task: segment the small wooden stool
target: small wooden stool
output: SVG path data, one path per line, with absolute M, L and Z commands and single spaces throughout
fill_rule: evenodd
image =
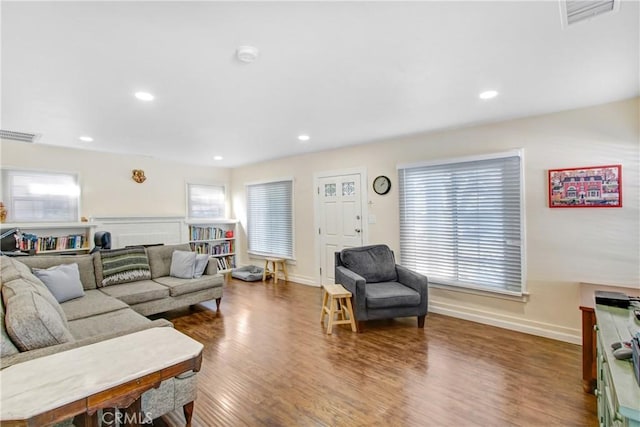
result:
M 283 273 L 285 281 L 288 281 L 288 277 L 285 260 L 281 258 L 265 258 L 265 264 L 262 281 L 266 281 L 269 277 L 274 277 L 274 283 L 278 284 L 278 276 L 279 268 L 280 266 Z M 269 268 L 269 263 L 271 262 L 273 267 L 271 271 Z
M 351 301 L 352 294 L 339 284 L 335 285 L 323 285 L 324 291 L 321 315 L 320 320 L 323 324 L 325 315 L 328 315 L 327 334 L 331 334 L 334 325 L 346 324 L 350 324 L 353 332 L 357 332 Z M 336 314 L 340 316 L 341 320 L 335 319 Z M 339 303 L 340 309 L 336 308 Z M 328 304 L 330 296 L 330 303 Z

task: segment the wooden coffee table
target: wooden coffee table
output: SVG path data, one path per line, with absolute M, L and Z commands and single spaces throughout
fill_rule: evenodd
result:
M 76 425 L 99 426 L 97 413 L 98 409 L 117 408 L 127 408 L 124 418 L 129 420 L 128 425 L 138 425 L 145 420 L 140 408 L 141 396 L 145 391 L 159 386 L 161 382 L 188 371 L 198 371 L 201 365 L 203 345 L 172 328 L 164 327 L 150 329 L 20 363 L 0 371 L 0 419 L 2 426 L 48 426 L 76 415 Z M 192 401 L 184 410 L 185 416 L 189 417 L 194 406 Z

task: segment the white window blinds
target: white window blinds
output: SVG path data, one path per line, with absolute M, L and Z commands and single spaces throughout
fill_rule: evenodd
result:
M 480 289 L 510 294 L 521 295 L 523 291 L 523 240 L 522 169 L 520 152 L 512 152 L 482 158 L 436 164 L 399 166 L 400 218 L 400 248 L 402 265 L 427 275 L 433 283 Z
M 77 175 L 68 173 L 55 173 L 20 170 L 2 169 L 3 192 L 8 213 L 8 222 L 42 222 L 47 221 L 58 222 L 73 222 L 78 221 L 79 213 L 80 190 Z
M 293 259 L 293 231 L 292 194 L 293 183 L 290 179 L 281 181 L 247 185 L 247 226 L 248 252 L 253 254 L 271 256 L 276 256 Z
M 188 218 L 215 219 L 225 218 L 226 203 L 225 200 L 225 190 L 224 186 L 218 185 L 209 185 L 187 184 Z

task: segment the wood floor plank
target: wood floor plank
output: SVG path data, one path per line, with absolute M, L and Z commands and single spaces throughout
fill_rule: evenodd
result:
M 332 335 L 326 335 L 326 326 L 319 322 L 322 289 L 289 282 L 246 282 L 231 280 L 226 284 L 220 312 L 215 313 L 215 301 L 165 314 L 176 328 L 204 344 L 202 369 L 198 378 L 198 393 L 192 426 L 558 426 L 597 426 L 596 398 L 582 391 L 580 346 L 524 334 L 435 314 L 428 314 L 424 329 L 416 328 L 416 318 L 397 319 L 368 322 L 364 334 L 352 333 L 348 325 L 335 326 Z M 184 419 L 177 411 L 155 425 L 183 425 Z

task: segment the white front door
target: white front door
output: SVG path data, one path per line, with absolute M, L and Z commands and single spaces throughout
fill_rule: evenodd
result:
M 362 216 L 361 174 L 348 174 L 322 177 L 317 180 L 317 193 L 319 201 L 319 216 L 320 266 L 321 284 L 334 284 L 334 253 L 345 248 L 363 246 L 363 236 L 362 227 L 363 223 Z

